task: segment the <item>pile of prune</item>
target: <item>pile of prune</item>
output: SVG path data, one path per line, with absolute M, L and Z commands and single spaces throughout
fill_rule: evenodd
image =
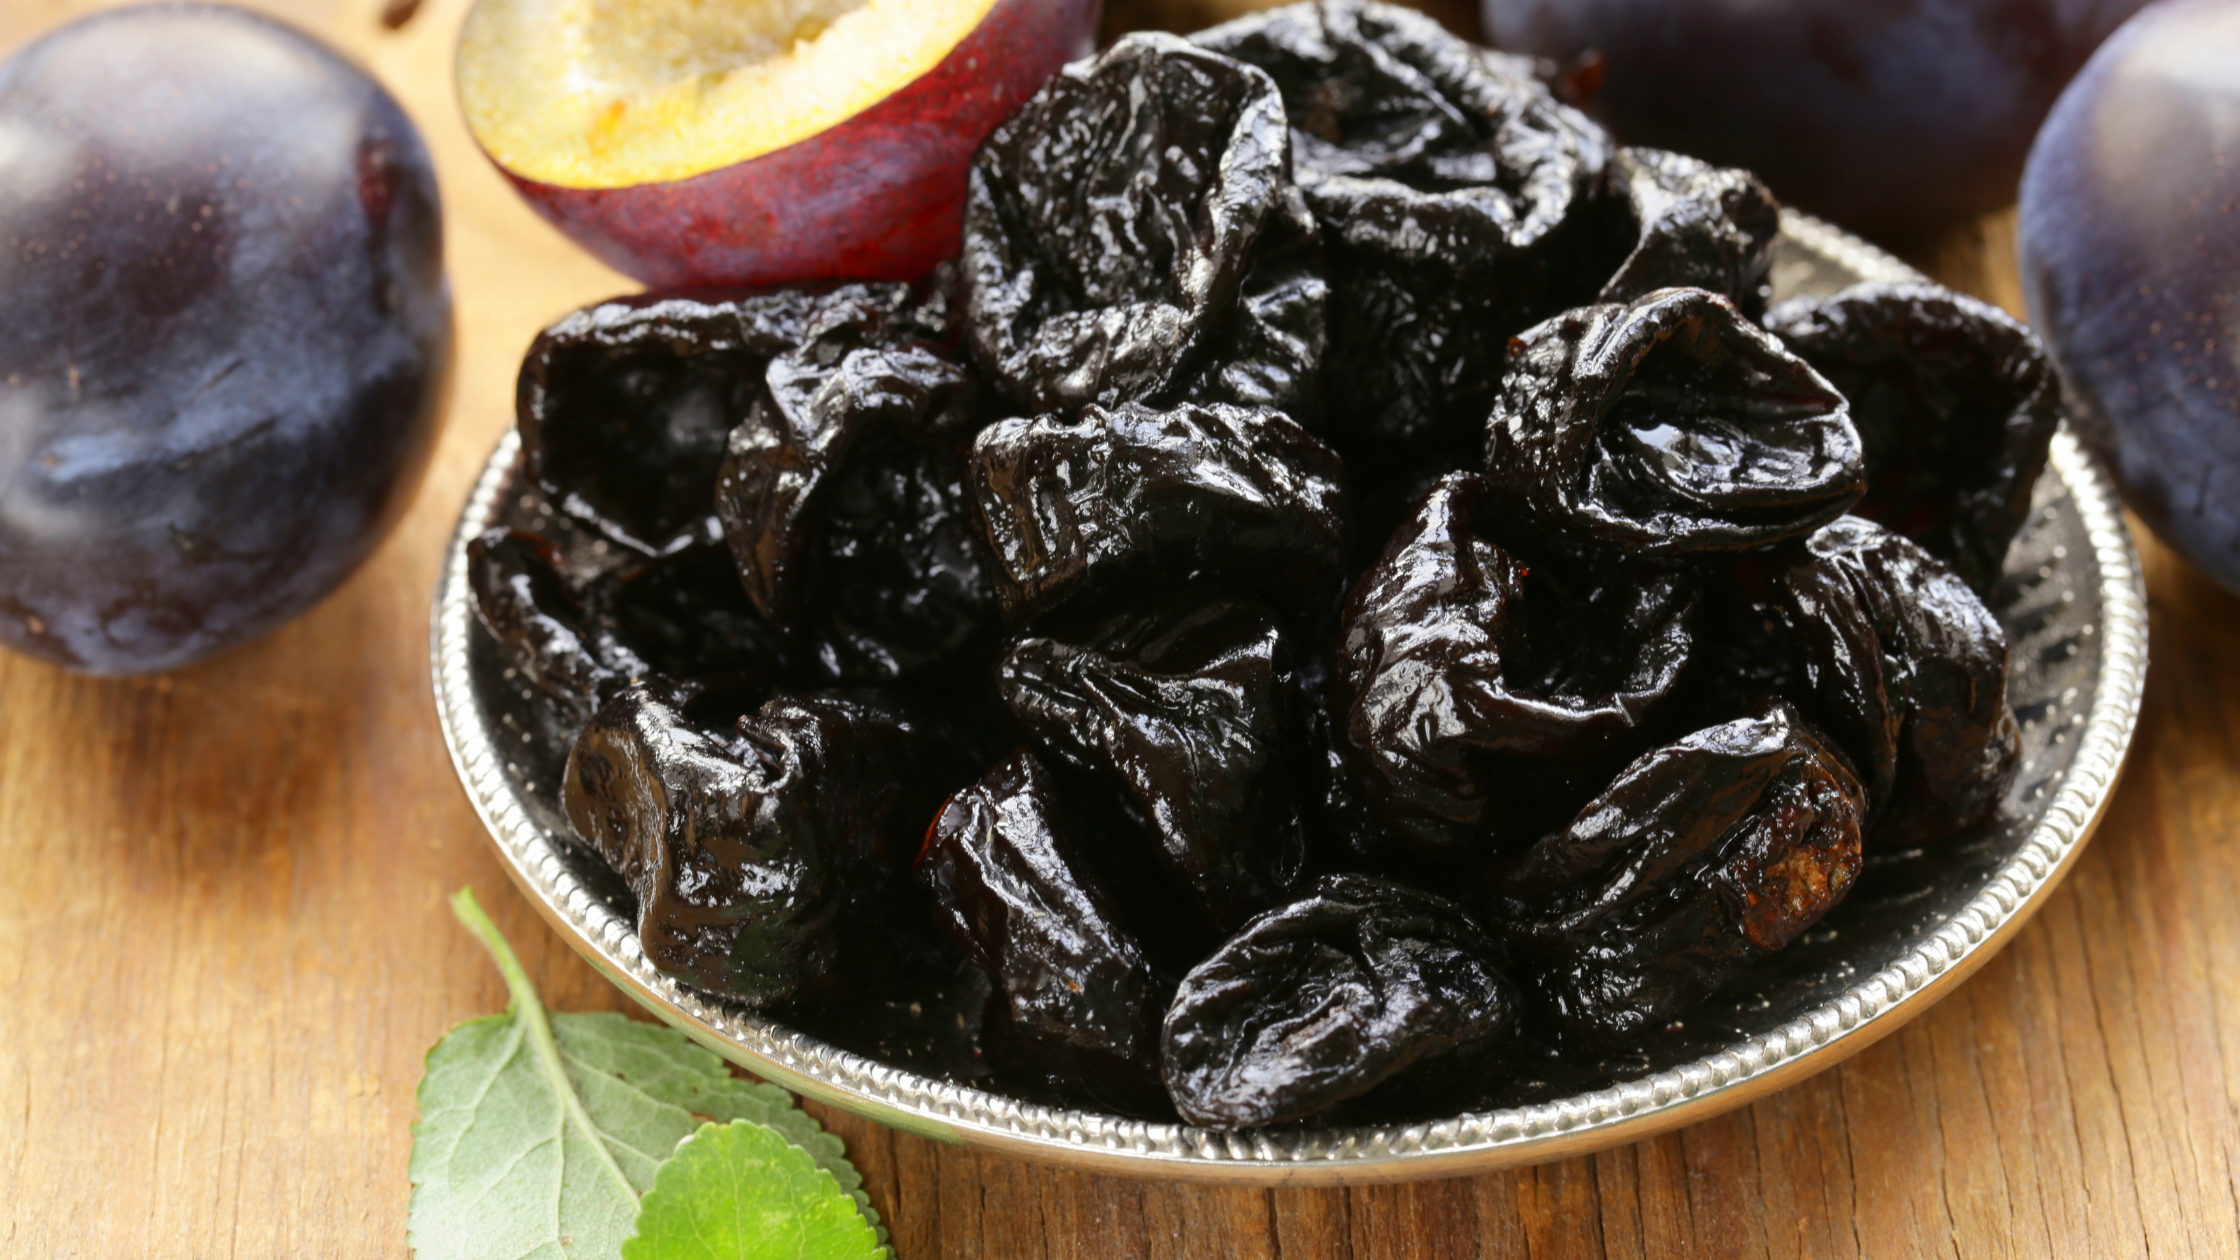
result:
M 1413 13 L 1337 0 L 1275 11 L 1189 40 L 1141 34 L 1066 70 L 990 139 L 974 165 L 963 257 L 922 283 L 641 297 L 570 315 L 540 337 L 523 369 L 519 413 L 528 477 L 605 561 L 571 564 L 549 539 L 499 531 L 473 545 L 472 586 L 485 623 L 570 739 L 561 803 L 580 838 L 627 886 L 647 960 L 671 976 L 757 1007 L 796 1014 L 925 994 L 959 974 L 985 976 L 979 1051 L 999 1088 L 1219 1129 L 1443 1115 L 1490 1096 L 1527 1061 L 1654 1051 L 1704 1003 L 1841 903 L 1871 854 L 1939 845 L 1995 816 L 2019 755 L 2002 630 L 1980 599 L 2019 523 L 2053 423 L 2044 368 L 2018 325 L 1933 288 L 1866 288 L 1764 310 L 1775 207 L 1750 175 L 1613 144 L 1589 121 Z

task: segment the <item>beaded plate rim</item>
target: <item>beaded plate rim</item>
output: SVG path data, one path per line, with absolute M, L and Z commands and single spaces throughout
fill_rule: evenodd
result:
M 1852 1056 L 1927 1008 L 1995 953 L 2053 891 L 2105 812 L 2136 725 L 2146 666 L 2146 605 L 2137 556 L 2108 479 L 2065 424 L 2053 441 L 2048 467 L 2067 489 L 2087 537 L 2101 602 L 2101 665 L 2074 759 L 2030 833 L 1972 900 L 1899 958 L 1782 1026 L 1673 1068 L 1566 1098 L 1413 1124 L 1226 1134 L 1029 1103 L 883 1064 L 722 1002 L 658 973 L 643 956 L 633 928 L 580 883 L 526 807 L 484 720 L 469 659 L 473 617 L 465 580 L 466 544 L 491 522 L 520 450 L 512 429 L 500 440 L 463 508 L 435 593 L 431 630 L 433 682 L 443 737 L 460 780 L 513 880 L 563 938 L 615 984 L 659 1017 L 753 1074 L 841 1109 L 923 1136 L 1097 1171 L 1245 1184 L 1363 1184 L 1448 1176 L 1555 1159 L 1653 1135 L 1736 1107 Z M 1784 210 L 1781 231 L 1796 245 L 1868 280 L 1918 281 L 1924 277 L 1895 258 L 1810 216 Z

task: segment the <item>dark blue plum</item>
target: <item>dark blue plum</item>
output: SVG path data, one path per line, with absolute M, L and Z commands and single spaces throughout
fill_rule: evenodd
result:
M 1679 151 L 1757 173 L 1784 200 L 1876 235 L 1913 235 L 2011 202 L 2031 138 L 2064 85 L 2098 43 L 2144 0 L 1483 0 L 1487 36 L 1499 47 L 1568 61 L 1592 50 L 1602 53 L 1604 78 L 1594 106 L 1620 140 Z
M 2240 7 L 2229 0 L 2164 0 L 2145 9 L 2107 41 L 2063 95 L 2030 154 L 2021 196 L 2021 261 L 2027 306 L 2061 373 L 2073 418 L 2115 473 L 2130 504 L 2166 542 L 2232 589 L 2240 590 Z
M 0 560 L 0 643 L 86 672 L 138 672 L 182 665 L 279 626 L 333 589 L 373 547 L 409 498 L 432 447 L 451 338 L 436 182 L 422 139 L 392 98 L 362 72 L 292 29 L 238 10 L 197 5 L 118 10 L 61 28 L 0 65 Z

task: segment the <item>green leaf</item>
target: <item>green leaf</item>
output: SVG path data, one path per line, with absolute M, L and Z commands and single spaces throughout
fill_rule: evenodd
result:
M 622 1245 L 622 1260 L 871 1260 L 883 1253 L 879 1240 L 839 1184 L 805 1152 L 768 1127 L 740 1121 L 729 1125 L 706 1125 L 677 1148 L 674 1157 L 660 1168 L 653 1189 L 644 1196 L 636 1234 Z
M 720 1058 L 669 1027 L 636 1022 L 614 1013 L 548 1015 L 517 958 L 466 889 L 451 900 L 459 920 L 490 950 L 513 997 L 507 1014 L 468 1021 L 453 1030 L 428 1053 L 410 1166 L 409 1243 L 420 1260 L 614 1258 L 637 1217 L 640 1196 L 655 1184 L 656 1170 L 703 1121 L 750 1121 L 769 1126 L 829 1175 L 873 1229 L 878 1221 L 839 1142 L 774 1086 L 737 1079 Z

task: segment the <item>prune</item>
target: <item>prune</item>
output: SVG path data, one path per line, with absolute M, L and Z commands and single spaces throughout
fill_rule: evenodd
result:
M 728 550 L 719 542 L 699 542 L 666 554 L 627 565 L 608 582 L 595 585 L 589 597 L 595 614 L 621 646 L 655 671 L 676 678 L 758 678 L 773 684 L 790 674 L 779 637 L 746 596 Z
M 1499 47 L 1567 62 L 1595 49 L 1604 73 L 1594 106 L 1622 141 L 1676 149 L 1757 172 L 1784 198 L 1872 233 L 1916 235 L 1997 209 L 2011 200 L 2031 138 L 2064 84 L 2108 33 L 2146 0 L 1907 0 L 1903 3 L 1835 3 L 1819 0 L 1483 0 L 1486 36 Z
M 167 5 L 108 12 L 63 26 L 0 65 L 0 274 L 10 313 L 0 327 L 0 644 L 80 671 L 126 673 L 179 667 L 273 630 L 334 590 L 374 548 L 411 499 L 436 437 L 452 337 L 436 174 L 418 130 L 390 96 L 361 70 L 294 29 L 232 7 Z
M 1667 287 L 1701 288 L 1726 296 L 1748 315 L 1763 311 L 1768 291 L 1772 247 L 1779 230 L 1779 205 L 1762 184 L 1746 171 L 1715 167 L 1688 156 L 1651 149 L 1619 149 L 1609 167 L 1606 215 L 1613 218 L 1623 258 L 1600 292 L 1599 303 L 1627 303 Z
M 964 482 L 965 449 L 978 420 L 975 391 L 966 369 L 884 312 L 862 307 L 825 312 L 799 345 L 771 359 L 767 390 L 730 434 L 715 493 L 717 511 L 750 596 L 769 620 L 813 641 L 827 674 L 839 680 L 886 681 L 953 656 L 997 618 L 986 555 L 973 523 Z
M 2128 504 L 2173 548 L 2231 591 L 2240 591 L 2240 374 L 2232 353 L 2240 334 L 2234 295 L 2240 288 L 2240 244 L 2229 208 L 2240 198 L 2240 169 L 2233 164 L 2232 121 L 2240 105 L 2240 13 L 2219 0 L 2170 0 L 2143 10 L 2105 43 L 2062 95 L 2032 147 L 2020 194 L 2019 253 L 2027 311 L 2060 368 L 2074 425 L 2115 474 Z
M 937 927 L 994 980 L 1010 1028 L 1033 1044 L 1035 1055 L 1107 1084 L 1116 1076 L 1156 1089 L 1159 1026 L 1173 983 L 1160 978 L 1118 916 L 1083 856 L 1078 823 L 1063 807 L 1053 777 L 1034 755 L 1022 750 L 946 803 L 930 829 L 916 864 L 918 879 L 933 891 Z
M 1572 778 L 1614 754 L 1620 758 L 1676 684 L 1691 652 L 1695 583 L 1684 573 L 1548 548 L 1532 561 L 1489 537 L 1483 478 L 1457 473 L 1439 482 L 1357 585 L 1346 607 L 1330 713 L 1358 790 L 1395 836 L 1424 851 L 1475 849 L 1535 834 L 1546 797 L 1561 799 Z
M 784 289 L 736 296 L 656 294 L 617 299 L 571 313 L 539 335 L 524 360 L 517 387 L 516 414 L 528 473 L 556 506 L 614 541 L 650 554 L 713 535 L 714 489 L 727 438 L 762 392 L 770 359 L 802 342 L 826 318 L 902 314 L 911 306 L 911 290 L 903 285 L 850 285 L 828 290 Z
M 1704 729 L 1647 754 L 1630 766 L 1564 830 L 1550 835 L 1529 850 L 1509 877 L 1504 918 L 1529 966 L 1522 973 L 1563 1035 L 1587 1046 L 1610 1046 L 1669 1026 L 1764 954 L 1783 948 L 1844 898 L 1860 868 L 1861 787 L 1840 756 L 1833 755 L 1786 704 L 1761 714 Z
M 1871 792 L 1870 838 L 1879 846 L 1912 847 L 1984 821 L 1995 811 L 2020 758 L 2019 732 L 2006 698 L 2007 644 L 2004 629 L 1958 576 L 1910 541 L 1862 518 L 1845 517 L 1822 528 L 1805 541 L 1805 556 L 1778 578 L 1780 611 L 1801 656 L 1806 694 L 1797 696 L 1851 755 Z
M 872 696 L 840 692 L 773 698 L 728 734 L 704 725 L 687 709 L 695 690 L 649 680 L 625 686 L 592 717 L 568 758 L 561 803 L 574 829 L 627 882 L 636 900 L 638 935 L 647 959 L 666 975 L 761 1006 L 816 994 L 844 983 L 852 951 L 868 949 L 880 926 L 881 896 L 905 864 L 940 797 L 939 776 L 949 770 L 939 737 Z
M 1349 527 L 1339 459 L 1280 412 L 1190 403 L 1162 412 L 1135 403 L 1109 409 L 1087 405 L 1074 420 L 1057 415 L 1001 421 L 980 432 L 971 457 L 971 488 L 996 559 L 995 588 L 1008 617 L 1024 622 L 1094 591 L 1151 589 L 1203 578 L 1224 579 L 1312 617 L 1337 601 Z
M 1289 177 L 1289 148 L 1281 99 L 1264 74 L 1170 36 L 1142 33 L 1125 37 L 1099 58 L 1067 67 L 989 138 L 972 165 L 966 210 L 963 262 L 967 335 L 977 363 L 1013 402 L 1033 412 L 1135 401 L 1160 406 L 1190 400 L 1274 407 L 1311 419 L 1324 343 L 1325 293 L 1317 228 Z
M 1297 179 L 1324 232 L 1330 281 L 1330 354 L 1326 374 L 1332 439 L 1351 460 L 1393 460 L 1392 444 L 1439 447 L 1457 428 L 1466 449 L 1493 398 L 1508 337 L 1557 311 L 1590 300 L 1609 268 L 1581 262 L 1590 227 L 1575 210 L 1599 182 L 1608 152 L 1597 127 L 1557 104 L 1536 82 L 1501 76 L 1470 47 L 1422 15 L 1384 5 L 1335 1 L 1277 9 L 1198 34 L 1200 43 L 1268 71 L 1280 88 L 1288 114 Z
M 1498 944 L 1455 903 L 1392 881 L 1363 874 L 1325 876 L 1304 899 L 1260 915 L 1185 978 L 1163 1022 L 1162 1065 L 1170 1097 L 1184 1118 L 1201 1127 L 1228 1131 L 1300 1118 L 1409 1075 L 1431 1075 L 1498 1048 L 1515 1027 L 1518 999 L 1500 966 Z
M 1766 326 L 1845 396 L 1864 451 L 1868 491 L 1851 510 L 1920 543 L 1983 594 L 1997 580 L 2009 545 L 2024 519 L 2059 416 L 2057 385 L 2030 331 L 1993 307 L 1934 286 L 1865 284 L 1829 297 L 1794 299 L 1767 313 Z
M 1019 639 L 998 664 L 997 690 L 1023 727 L 1053 755 L 1124 785 L 1132 812 L 1150 829 L 1165 867 L 1222 932 L 1283 897 L 1304 861 L 1298 811 L 1289 776 L 1299 755 L 1298 680 L 1285 635 L 1268 612 L 1246 602 L 1215 602 L 1126 612 L 1107 619 L 1077 644 L 1039 636 Z
M 560 573 L 560 558 L 550 541 L 527 532 L 496 529 L 473 540 L 468 546 L 467 580 L 479 618 L 524 675 L 565 707 L 574 725 L 587 717 L 620 683 L 647 673 L 646 665 L 616 642 L 586 610 L 582 596 Z
M 1533 526 L 1638 555 L 1668 555 L 1763 546 L 1806 533 L 1843 513 L 1863 492 L 1863 456 L 1843 397 L 1769 334 L 1744 320 L 1729 300 L 1695 288 L 1657 291 L 1626 305 L 1601 305 L 1563 315 L 1522 334 L 1513 350 L 1510 371 L 1488 426 L 1487 482 L 1495 505 Z

